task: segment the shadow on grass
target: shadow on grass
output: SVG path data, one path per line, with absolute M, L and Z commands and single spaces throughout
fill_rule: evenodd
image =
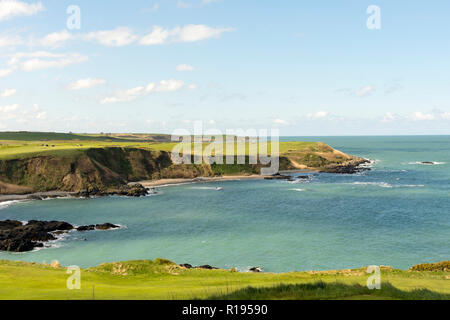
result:
M 271 287 L 261 287 L 263 288 L 248 287 L 231 293 L 227 293 L 220 295 L 213 295 L 207 298 L 209 300 L 300 300 L 355 299 L 359 300 L 370 299 L 378 299 L 383 300 L 387 299 L 400 300 L 450 300 L 450 294 L 443 294 L 424 289 L 415 289 L 411 291 L 405 291 L 398 289 L 389 283 L 384 283 L 380 290 L 371 290 L 366 287 L 359 284 L 350 285 L 341 283 L 329 283 L 321 281 L 312 283 L 287 285 L 283 284 Z

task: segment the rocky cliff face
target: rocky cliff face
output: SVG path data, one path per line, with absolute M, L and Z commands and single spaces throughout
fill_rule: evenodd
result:
M 170 155 L 166 152 L 154 152 L 140 149 L 122 148 L 103 148 L 101 149 L 91 149 L 64 156 L 42 156 L 23 159 L 5 160 L 0 161 L 0 192 L 4 194 L 57 190 L 78 192 L 89 189 L 107 190 L 109 188 L 116 188 L 132 181 L 157 179 L 166 174 L 168 178 L 172 173 Z M 194 175 L 199 171 L 199 175 L 204 173 L 200 170 L 186 170 L 183 171 L 187 175 Z
M 161 151 L 154 151 L 132 148 L 97 148 L 99 149 L 79 150 L 68 155 L 54 156 L 42 156 L 10 160 L 0 160 L 0 194 L 19 194 L 35 192 L 59 190 L 63 191 L 80 192 L 91 190 L 107 191 L 120 189 L 120 187 L 130 182 L 168 178 L 185 178 L 208 177 L 227 174 L 260 174 L 261 165 L 210 165 L 206 164 L 198 165 L 174 165 L 171 160 L 169 152 Z M 297 163 L 288 157 L 280 157 L 280 170 L 285 170 L 298 168 Z M 327 166 L 331 165 L 327 162 Z

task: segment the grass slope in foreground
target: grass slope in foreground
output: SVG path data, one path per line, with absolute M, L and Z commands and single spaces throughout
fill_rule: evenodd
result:
M 156 259 L 155 261 L 145 260 L 102 264 L 97 267 L 81 270 L 81 290 L 68 290 L 66 286 L 68 275 L 65 268 L 32 263 L 5 261 L 0 261 L 0 299 L 60 299 L 64 300 L 79 299 L 140 299 L 214 299 L 218 300 L 231 299 L 439 299 L 450 299 L 450 272 L 439 269 L 434 271 L 406 271 L 383 268 L 381 273 L 382 279 L 382 290 L 369 290 L 365 287 L 368 276 L 363 269 L 316 272 L 294 272 L 281 274 L 263 273 L 245 273 L 228 270 L 213 270 L 185 269 L 168 260 Z

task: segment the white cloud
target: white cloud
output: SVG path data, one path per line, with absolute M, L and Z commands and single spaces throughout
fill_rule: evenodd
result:
M 205 5 L 217 2 L 219 2 L 219 0 L 202 0 L 202 4 Z
M 160 92 L 167 92 L 176 91 L 182 88 L 184 84 L 184 82 L 180 80 L 161 80 L 159 84 L 154 87 L 153 91 Z M 149 87 L 150 86 L 147 86 L 147 90 Z
M 81 79 L 69 84 L 67 88 L 70 90 L 76 90 L 92 88 L 100 85 L 106 83 L 106 80 L 102 79 L 94 79 L 89 78 L 85 79 Z
M 188 8 L 192 7 L 192 4 L 190 3 L 184 2 L 179 0 L 177 3 L 177 8 Z
M 73 36 L 73 35 L 66 30 L 61 30 L 63 31 L 51 33 L 46 36 L 38 41 L 38 44 L 48 47 L 57 47 L 66 41 L 70 40 Z
M 19 65 L 23 71 L 31 71 L 48 68 L 57 67 L 64 67 L 72 64 L 76 64 L 84 62 L 88 60 L 88 57 L 77 53 L 55 54 L 50 52 L 44 51 L 36 51 L 38 52 L 24 53 L 17 53 L 12 56 L 8 63 L 10 66 L 14 66 Z M 28 59 L 29 60 L 21 61 L 24 59 Z
M 134 34 L 130 28 L 124 27 L 117 27 L 117 29 L 92 32 L 89 33 L 84 37 L 88 40 L 94 40 L 105 46 L 119 47 L 128 45 L 134 42 L 138 39 L 138 36 Z
M 7 36 L 0 36 L 0 47 L 10 47 L 19 45 L 23 43 L 23 39 L 21 37 L 17 36 L 5 35 Z
M 434 120 L 435 118 L 436 117 L 432 114 L 427 114 L 420 112 L 414 112 L 411 116 L 412 119 L 416 121 L 430 120 Z
M 442 112 L 444 113 L 440 113 L 442 114 L 440 115 L 442 119 L 449 120 L 450 120 L 450 112 Z
M 273 122 L 275 124 L 286 125 L 289 123 L 285 120 L 281 119 L 274 119 Z
M 192 90 L 197 89 L 198 86 L 195 84 L 190 84 L 189 86 L 188 84 L 188 89 Z
M 396 115 L 389 112 L 384 115 L 382 120 L 380 121 L 384 123 L 385 123 L 394 121 L 398 119 L 399 117 Z
M 165 29 L 159 26 L 153 26 L 152 32 L 141 38 L 140 43 L 142 45 L 153 45 L 170 43 L 185 42 L 195 42 L 211 38 L 218 38 L 222 33 L 234 31 L 234 28 L 214 28 L 204 25 L 191 25 L 193 24 L 182 27 L 176 27 L 172 29 Z
M 149 34 L 141 38 L 140 43 L 140 44 L 145 45 L 153 45 L 162 44 L 166 42 L 170 35 L 170 31 L 158 26 L 154 26 L 152 32 Z
M 14 95 L 17 91 L 16 89 L 5 89 L 1 94 L 0 92 L 0 97 L 4 98 L 9 97 Z
M 10 112 L 15 111 L 19 108 L 19 105 L 18 104 L 14 104 L 12 105 L 0 106 L 0 112 L 6 113 Z
M 14 68 L 10 68 L 8 69 L 0 69 L 0 78 L 5 76 L 8 75 L 14 71 Z
M 147 8 L 145 8 L 141 11 L 146 12 L 150 12 L 152 13 L 158 11 L 159 7 L 159 5 L 160 4 L 156 3 L 151 7 Z
M 372 93 L 374 90 L 375 89 L 374 86 L 370 85 L 367 85 L 363 87 L 356 90 L 355 93 L 356 95 L 360 97 L 364 97 Z
M 309 113 L 305 116 L 307 116 L 307 118 L 312 119 L 318 119 L 327 117 L 330 114 L 326 111 L 319 111 L 315 113 Z
M 9 19 L 16 16 L 30 16 L 35 14 L 44 10 L 44 6 L 43 6 L 42 2 L 31 3 L 27 3 L 22 1 L 14 0 L 2 0 L 0 3 L 0 21 Z
M 177 72 L 178 71 L 193 71 L 196 69 L 193 66 L 185 64 L 181 64 L 176 67 Z
M 171 92 L 179 90 L 184 86 L 184 82 L 180 80 L 163 80 L 158 83 L 151 82 L 147 86 L 143 86 L 137 87 L 123 91 L 119 91 L 113 96 L 102 99 L 100 103 L 104 104 L 122 102 L 128 102 L 155 92 Z
M 38 119 L 42 120 L 46 119 L 47 115 L 47 112 L 43 111 L 36 114 L 36 119 Z

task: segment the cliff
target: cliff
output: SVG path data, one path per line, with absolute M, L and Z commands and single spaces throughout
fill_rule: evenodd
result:
M 56 154 L 51 154 L 0 160 L 0 194 L 23 194 L 56 190 L 75 192 L 80 192 L 88 190 L 115 191 L 127 183 L 145 180 L 205 177 L 240 174 L 259 174 L 262 166 L 249 164 L 235 165 L 204 164 L 200 165 L 173 165 L 168 151 L 157 151 L 127 147 L 107 147 L 105 148 L 94 148 L 83 150 L 70 150 Z M 305 153 L 288 153 L 280 158 L 280 170 L 301 169 L 310 169 L 318 171 L 346 172 L 337 168 L 353 168 L 364 160 L 340 153 L 336 155 L 334 149 L 326 150 L 322 148 L 320 152 L 309 151 Z

